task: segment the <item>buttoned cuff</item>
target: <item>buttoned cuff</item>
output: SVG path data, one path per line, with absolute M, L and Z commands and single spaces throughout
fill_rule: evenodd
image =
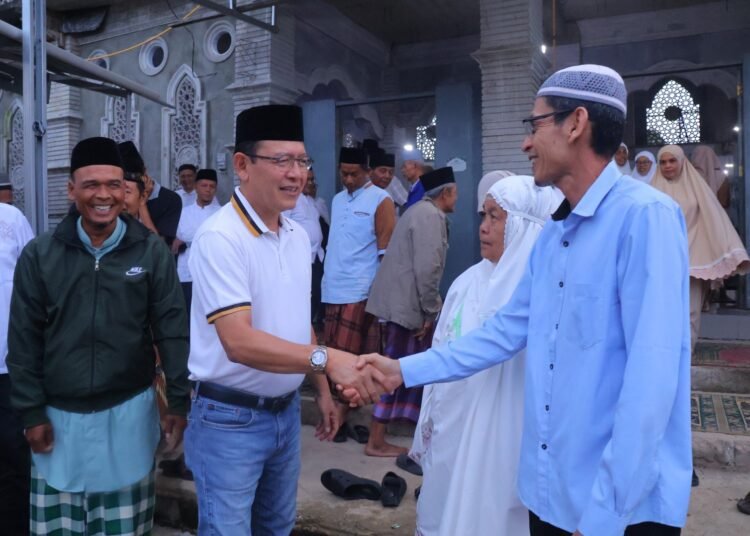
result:
M 429 383 L 425 373 L 429 371 L 430 367 L 425 363 L 430 360 L 424 359 L 426 352 L 405 357 L 399 359 L 399 363 L 403 380 L 406 387 L 413 387 L 422 385 Z
M 621 516 L 609 510 L 602 507 L 597 503 L 591 501 L 583 513 L 577 529 L 584 536 L 622 536 L 629 523 L 631 516 Z

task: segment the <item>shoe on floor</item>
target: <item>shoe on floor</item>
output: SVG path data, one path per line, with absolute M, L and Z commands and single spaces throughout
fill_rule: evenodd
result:
M 359 477 L 348 472 L 338 469 L 330 469 L 323 472 L 321 476 L 321 482 L 323 486 L 337 496 L 347 500 L 365 499 L 372 500 L 380 500 L 382 493 L 382 488 L 377 482 Z
M 700 483 L 700 479 L 694 469 L 692 475 L 692 487 L 698 487 Z
M 750 515 L 750 492 L 745 497 L 737 502 L 737 508 L 742 514 Z
M 410 473 L 414 474 L 418 476 L 423 476 L 422 468 L 418 463 L 413 460 L 405 453 L 398 455 L 396 461 L 396 465 L 400 468 Z

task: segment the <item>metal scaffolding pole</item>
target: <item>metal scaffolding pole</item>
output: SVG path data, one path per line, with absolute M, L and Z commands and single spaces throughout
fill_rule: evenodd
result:
M 46 231 L 48 225 L 47 208 L 46 121 L 47 92 L 46 39 L 46 0 L 23 0 L 22 15 L 23 101 L 24 136 L 24 186 L 25 212 L 37 234 Z

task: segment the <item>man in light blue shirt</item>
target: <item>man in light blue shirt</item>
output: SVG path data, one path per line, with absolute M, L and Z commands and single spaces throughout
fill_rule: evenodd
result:
M 464 378 L 507 359 L 527 347 L 525 421 L 518 481 L 519 496 L 530 511 L 531 535 L 633 536 L 678 534 L 686 519 L 691 486 L 690 353 L 687 238 L 683 214 L 672 200 L 644 184 L 624 178 L 610 161 L 623 136 L 627 94 L 620 75 L 603 66 L 584 65 L 556 72 L 541 86 L 526 125 L 529 130 L 522 147 L 529 156 L 537 185 L 556 185 L 567 197 L 542 232 L 531 255 L 527 271 L 509 303 L 479 329 L 450 344 L 396 361 L 373 356 L 365 358 L 389 375 L 385 387 L 391 389 L 402 381 L 409 387 Z

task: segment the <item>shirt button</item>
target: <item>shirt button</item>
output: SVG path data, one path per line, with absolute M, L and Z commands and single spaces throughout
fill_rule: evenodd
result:
M 555 329 L 557 330 L 559 325 L 560 324 L 555 324 Z
M 553 370 L 554 368 L 554 364 L 550 364 L 549 367 L 550 370 Z
M 547 446 L 546 444 L 542 444 L 541 446 L 542 450 L 547 450 Z
M 567 248 L 569 246 L 569 242 L 568 241 L 564 241 L 563 244 L 563 246 Z
M 559 287 L 562 287 L 560 288 L 564 287 L 564 284 L 561 280 L 559 283 Z
M 548 411 L 549 411 L 549 405 L 545 405 L 545 410 Z

